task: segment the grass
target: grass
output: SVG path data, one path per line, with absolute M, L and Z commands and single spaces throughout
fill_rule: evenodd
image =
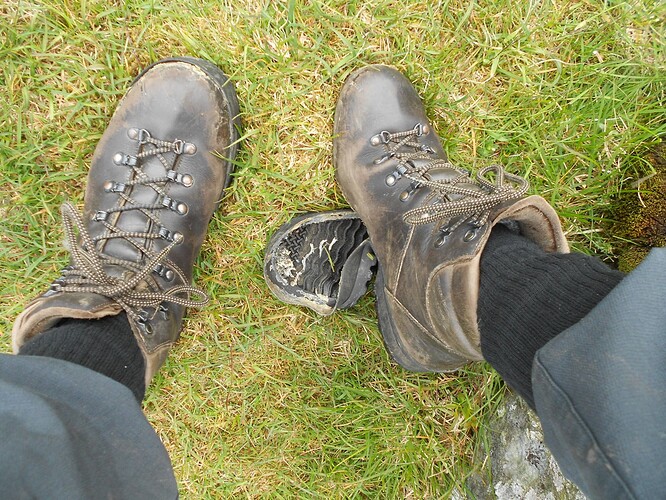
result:
M 164 56 L 189 54 L 220 64 L 235 83 L 243 112 L 244 140 L 235 178 L 219 214 L 214 219 L 198 265 L 197 280 L 215 299 L 205 310 L 191 313 L 180 342 L 148 392 L 143 407 L 169 451 L 183 498 L 278 497 L 377 497 L 438 498 L 465 491 L 464 477 L 482 466 L 471 458 L 485 431 L 484 423 L 500 404 L 505 386 L 486 364 L 474 364 L 452 375 L 409 374 L 392 363 L 382 347 L 371 296 L 350 310 L 326 318 L 277 302 L 264 284 L 261 272 L 264 247 L 272 231 L 299 212 L 344 207 L 346 203 L 335 183 L 331 155 L 332 118 L 339 88 L 350 71 L 370 62 L 395 65 L 415 83 L 454 163 L 474 168 L 498 161 L 530 179 L 532 192 L 544 195 L 559 212 L 574 249 L 612 259 L 615 240 L 600 225 L 610 200 L 648 170 L 643 152 L 664 135 L 666 5 L 651 0 L 558 2 L 357 0 L 302 1 L 30 1 L 7 0 L 0 7 L 0 100 L 0 300 L 2 331 L 7 331 L 27 300 L 44 290 L 66 262 L 58 207 L 65 199 L 81 203 L 89 158 L 120 96 L 142 67 Z M 9 334 L 0 337 L 2 350 L 10 350 Z

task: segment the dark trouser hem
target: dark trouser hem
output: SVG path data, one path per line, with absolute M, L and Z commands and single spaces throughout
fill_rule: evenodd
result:
M 4 435 L 0 452 L 0 498 L 125 499 L 175 499 L 178 495 L 176 482 L 167 452 L 143 414 L 131 391 L 110 378 L 76 364 L 49 357 L 0 354 L 0 427 Z

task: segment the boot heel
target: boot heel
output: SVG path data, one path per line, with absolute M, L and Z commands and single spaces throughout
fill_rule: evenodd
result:
M 407 370 L 415 372 L 448 372 L 453 371 L 466 363 L 466 359 L 459 356 L 452 352 L 444 346 L 431 341 L 419 331 L 420 328 L 415 322 L 412 327 L 415 333 L 411 335 L 405 332 L 405 328 L 400 329 L 394 322 L 392 318 L 399 317 L 391 313 L 389 303 L 390 298 L 385 290 L 383 274 L 381 264 L 379 264 L 375 283 L 376 305 L 379 327 L 386 348 L 393 360 Z M 399 318 L 405 318 L 405 314 L 401 314 Z M 421 359 L 416 359 L 418 355 Z

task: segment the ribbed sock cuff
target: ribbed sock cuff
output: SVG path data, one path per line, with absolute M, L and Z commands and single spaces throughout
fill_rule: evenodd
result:
M 145 395 L 145 370 L 143 357 L 129 325 L 126 314 L 122 313 L 118 315 L 106 317 L 96 320 L 64 319 L 55 326 L 30 340 L 20 348 L 19 355 L 28 355 L 52 357 L 81 365 L 113 379 L 128 387 L 140 403 Z
M 478 313 L 482 352 L 484 357 L 521 396 L 534 408 L 531 381 L 532 362 L 536 351 L 561 332 L 578 322 L 602 300 L 624 277 L 623 273 L 611 269 L 596 258 L 577 253 L 565 254 L 544 252 L 538 245 L 498 224 L 493 230 L 481 258 L 481 265 Z

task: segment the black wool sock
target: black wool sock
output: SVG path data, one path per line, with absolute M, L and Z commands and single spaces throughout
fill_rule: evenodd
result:
M 478 315 L 482 354 L 487 361 L 498 371 L 510 387 L 515 390 L 534 408 L 531 380 L 532 363 L 536 351 L 557 335 L 579 321 L 605 297 L 624 277 L 623 273 L 611 269 L 596 258 L 578 253 L 565 254 L 544 252 L 537 244 L 499 224 L 493 228 L 491 235 L 481 257 L 480 285 L 478 308 Z
M 96 371 L 125 385 L 133 392 L 137 400 L 141 402 L 145 394 L 144 361 L 137 342 L 133 335 L 125 313 L 106 317 L 97 320 L 67 319 L 61 321 L 55 326 L 31 339 L 21 347 L 19 355 L 46 356 L 72 362 Z

